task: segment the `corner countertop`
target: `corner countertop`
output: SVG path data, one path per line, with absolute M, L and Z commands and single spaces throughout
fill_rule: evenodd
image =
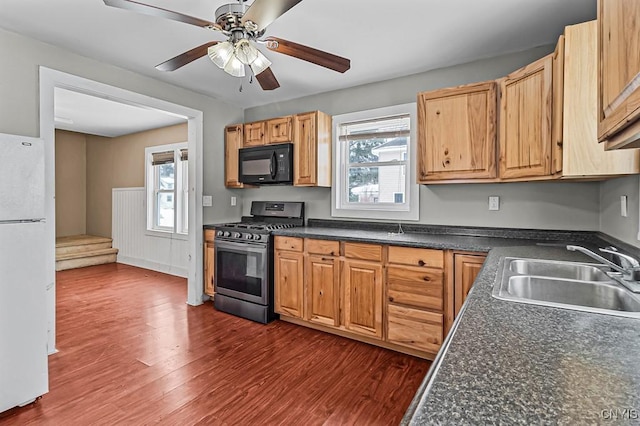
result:
M 565 260 L 590 261 L 585 256 L 554 247 L 530 246 L 523 247 L 495 248 L 490 253 L 441 352 L 431 368 L 405 415 L 402 424 L 416 425 L 429 424 L 593 424 L 616 420 L 616 424 L 640 424 L 640 320 L 504 301 L 493 298 L 491 294 L 495 280 L 500 277 L 499 262 L 505 256 Z

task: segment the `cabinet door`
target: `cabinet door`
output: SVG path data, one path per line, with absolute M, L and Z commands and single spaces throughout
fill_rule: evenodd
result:
M 456 316 L 457 316 L 477 276 L 481 269 L 486 257 L 485 255 L 477 255 L 455 254 L 454 257 L 454 286 L 455 290 L 454 301 L 454 311 Z
M 275 311 L 280 314 L 298 318 L 303 318 L 303 253 L 277 250 L 275 254 L 275 269 L 274 280 L 275 302 Z
M 443 314 L 389 304 L 388 307 L 388 334 L 387 341 L 404 346 L 433 353 L 437 353 L 443 342 Z
M 344 266 L 343 284 L 344 288 L 344 325 L 347 330 L 370 337 L 382 339 L 382 266 L 378 263 L 357 261 L 345 259 Z
M 340 323 L 340 313 L 339 308 L 340 304 L 339 289 L 340 278 L 339 271 L 339 262 L 337 258 L 310 255 L 307 259 L 306 266 L 307 313 L 306 318 L 308 321 L 324 325 L 337 327 Z
M 265 145 L 265 122 L 256 122 L 252 123 L 248 123 L 244 124 L 244 140 L 243 147 L 257 146 Z
M 422 182 L 437 180 L 482 178 L 493 178 L 497 177 L 496 158 L 497 96 L 496 83 L 492 81 L 421 93 L 418 96 L 418 180 Z
M 265 143 L 270 144 L 286 143 L 292 141 L 292 116 L 282 117 L 268 120 L 266 123 L 266 138 Z
M 225 127 L 225 186 L 229 188 L 242 188 L 243 184 L 239 182 L 239 150 L 243 145 L 243 125 L 239 124 Z
M 316 184 L 316 171 L 317 161 L 316 154 L 317 150 L 316 131 L 316 113 L 296 114 L 294 121 L 295 130 L 294 131 L 295 136 L 294 141 L 294 185 L 303 186 L 312 186 Z
M 499 161 L 501 179 L 512 179 L 551 175 L 551 118 L 552 106 L 552 54 L 512 73 L 500 81 L 501 90 L 500 113 L 500 156 Z
M 599 65 L 599 125 L 598 132 L 599 140 L 606 140 L 621 130 L 628 124 L 640 121 L 640 2 L 636 0 L 598 0 Z

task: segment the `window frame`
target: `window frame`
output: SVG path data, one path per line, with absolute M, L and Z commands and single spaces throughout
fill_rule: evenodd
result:
M 399 220 L 415 221 L 419 220 L 419 186 L 416 181 L 417 127 L 417 107 L 415 102 L 393 106 L 355 112 L 333 116 L 333 157 L 334 185 L 332 185 L 331 204 L 331 217 L 400 221 Z M 348 123 L 388 118 L 402 115 L 409 115 L 410 128 L 405 167 L 409 167 L 409 173 L 405 173 L 405 203 L 400 204 L 391 202 L 387 203 L 380 203 L 360 204 L 348 202 L 348 182 L 347 171 L 350 166 L 356 163 L 349 163 L 347 143 L 339 140 L 341 126 Z M 386 166 L 403 165 L 405 160 L 398 160 L 389 162 L 367 163 L 361 164 Z
M 188 213 L 188 160 L 181 160 L 181 150 L 188 149 L 188 142 L 177 143 L 145 147 L 145 154 L 145 234 L 153 236 L 166 237 L 188 240 L 188 217 L 183 216 Z M 158 169 L 152 165 L 153 153 L 174 151 L 174 181 L 173 190 L 160 189 L 155 185 L 159 182 Z M 159 193 L 172 194 L 174 214 L 172 227 L 165 227 L 157 225 L 157 199 Z M 184 199 L 186 190 L 186 200 Z M 187 182 L 184 182 L 186 176 Z

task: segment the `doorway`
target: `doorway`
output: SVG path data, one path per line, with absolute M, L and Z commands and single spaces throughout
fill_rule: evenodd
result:
M 48 350 L 50 354 L 55 352 L 55 238 L 56 234 L 55 197 L 55 119 L 54 109 L 56 88 L 113 101 L 126 105 L 154 111 L 160 111 L 187 120 L 187 144 L 189 155 L 188 180 L 188 216 L 189 230 L 187 239 L 188 249 L 187 304 L 198 305 L 202 303 L 202 233 L 196 231 L 202 227 L 202 112 L 183 106 L 55 70 L 40 67 L 40 134 L 45 143 L 45 214 L 47 225 L 45 241 L 47 248 L 47 307 L 48 329 Z

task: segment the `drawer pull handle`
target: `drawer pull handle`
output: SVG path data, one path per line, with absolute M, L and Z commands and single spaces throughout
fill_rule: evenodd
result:
M 430 280 L 430 277 L 426 276 L 422 278 L 424 279 L 423 280 L 427 282 L 431 281 Z
M 394 298 L 392 297 L 390 297 L 388 298 L 389 302 L 393 302 L 394 300 Z
M 418 263 L 419 266 L 425 266 L 426 264 L 423 260 L 419 260 Z
M 331 261 L 334 259 L 330 258 L 327 258 L 323 257 L 322 260 L 325 261 Z

